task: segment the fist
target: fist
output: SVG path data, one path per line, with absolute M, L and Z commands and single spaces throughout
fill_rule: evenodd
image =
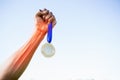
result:
M 56 21 L 55 16 L 52 14 L 53 13 L 46 9 L 42 10 L 39 10 L 35 16 L 36 21 L 35 25 L 36 23 L 36 29 L 43 32 L 47 32 L 48 28 L 48 25 L 51 21 L 53 26 L 54 27 L 56 23 Z

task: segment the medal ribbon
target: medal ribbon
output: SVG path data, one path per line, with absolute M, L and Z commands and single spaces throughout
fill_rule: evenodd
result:
M 52 39 L 52 22 L 50 22 L 48 26 L 48 29 L 47 40 L 48 43 L 51 43 Z

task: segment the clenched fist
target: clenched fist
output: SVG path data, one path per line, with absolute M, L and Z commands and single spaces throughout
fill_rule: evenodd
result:
M 53 26 L 54 27 L 56 23 L 55 15 L 54 17 L 53 13 L 46 9 L 42 10 L 39 10 L 39 12 L 37 12 L 36 16 L 35 14 L 36 24 L 35 22 L 37 30 L 44 32 L 47 32 L 48 26 L 48 25 L 51 21 Z

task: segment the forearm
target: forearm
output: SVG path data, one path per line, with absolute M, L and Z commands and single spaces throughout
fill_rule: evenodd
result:
M 13 54 L 9 60 L 7 61 L 9 61 L 7 65 L 6 63 L 4 70 L 3 68 L 2 72 L 0 72 L 0 80 L 17 80 L 22 74 L 26 68 L 30 61 L 33 55 L 39 44 L 42 40 L 44 37 L 46 33 L 41 32 L 37 30 L 36 30 L 33 35 L 27 43 L 22 47 L 14 54 Z

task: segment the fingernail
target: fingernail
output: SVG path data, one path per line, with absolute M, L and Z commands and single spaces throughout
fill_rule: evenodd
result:
M 38 10 L 42 12 L 42 10 L 40 9 Z
M 50 12 L 51 15 L 54 13 Z
M 44 10 L 47 10 L 45 7 Z

